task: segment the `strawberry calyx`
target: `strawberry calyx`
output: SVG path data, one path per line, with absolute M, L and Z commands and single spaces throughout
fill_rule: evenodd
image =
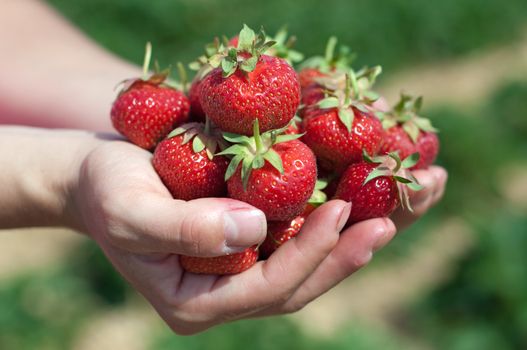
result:
M 300 52 L 293 49 L 297 39 L 296 36 L 288 36 L 287 28 L 283 27 L 276 33 L 274 37 L 268 37 L 267 40 L 269 41 L 273 41 L 276 43 L 269 49 L 268 53 L 269 55 L 281 58 L 287 61 L 290 65 L 300 62 L 304 59 L 304 55 Z
M 432 126 L 430 120 L 419 115 L 423 102 L 422 96 L 414 98 L 410 95 L 402 93 L 399 102 L 393 107 L 391 111 L 379 114 L 384 129 L 387 130 L 397 125 L 401 126 L 405 132 L 410 138 L 415 145 L 419 136 L 420 131 L 437 133 L 439 130 Z
M 324 56 L 314 56 L 307 59 L 300 66 L 301 69 L 308 68 L 314 68 L 323 73 L 330 73 L 335 71 L 346 72 L 351 68 L 351 63 L 356 59 L 356 54 L 352 52 L 348 46 L 340 45 L 336 54 L 335 50 L 337 46 L 337 38 L 333 36 L 330 37 L 326 46 Z
M 207 156 L 211 161 L 214 157 L 218 149 L 222 150 L 227 148 L 227 144 L 223 140 L 220 130 L 206 117 L 206 124 L 194 122 L 181 125 L 169 133 L 166 138 L 169 139 L 176 136 L 183 135 L 182 145 L 192 141 L 192 149 L 194 153 L 199 153 L 205 149 Z
M 275 44 L 275 41 L 268 41 L 262 28 L 257 34 L 250 28 L 245 23 L 238 36 L 238 44 L 236 48 L 232 47 L 227 47 L 221 51 L 213 55 L 208 59 L 208 63 L 214 68 L 222 67 L 223 77 L 227 78 L 233 74 L 239 69 L 246 73 L 252 72 L 256 67 L 257 62 L 262 54 Z
M 328 183 L 329 182 L 325 179 L 317 179 L 316 183 L 315 184 L 314 190 L 311 196 L 308 201 L 309 204 L 316 208 L 323 204 L 327 201 L 327 195 L 321 190 L 323 190 L 327 187 Z
M 220 155 L 226 155 L 232 158 L 225 174 L 225 181 L 232 177 L 241 163 L 241 175 L 244 191 L 246 189 L 252 170 L 259 169 L 263 167 L 266 161 L 282 174 L 284 173 L 283 163 L 281 157 L 272 147 L 277 144 L 294 140 L 300 138 L 304 134 L 292 134 L 294 135 L 283 134 L 289 125 L 283 128 L 269 131 L 260 134 L 258 119 L 255 119 L 253 126 L 253 137 L 224 132 L 223 135 L 224 139 L 234 144 L 217 154 Z
M 206 44 L 204 48 L 204 54 L 198 57 L 195 61 L 191 62 L 188 66 L 190 70 L 196 71 L 195 79 L 200 80 L 214 68 L 209 64 L 209 60 L 214 56 L 223 53 L 229 45 L 227 39 L 227 44 L 222 43 L 218 37 L 215 37 L 213 42 Z
M 403 208 L 407 209 L 413 212 L 409 199 L 408 188 L 414 191 L 418 191 L 424 188 L 420 185 L 409 169 L 415 165 L 418 161 L 420 156 L 418 152 L 412 154 L 403 160 L 401 160 L 397 152 L 391 152 L 386 155 L 371 157 L 363 150 L 363 158 L 367 163 L 374 164 L 378 164 L 378 166 L 372 170 L 363 182 L 363 186 L 369 182 L 379 177 L 390 177 L 397 182 L 397 186 L 399 195 L 400 202 Z
M 369 106 L 380 96 L 371 90 L 376 78 L 382 71 L 380 66 L 370 68 L 363 68 L 357 73 L 351 69 L 345 74 L 339 74 L 331 76 L 328 78 L 319 78 L 318 81 L 323 87 L 326 87 L 326 97 L 318 102 L 317 104 L 320 109 L 331 109 L 336 108 L 338 112 L 338 117 L 350 133 L 354 118 L 353 107 L 365 113 L 370 113 Z

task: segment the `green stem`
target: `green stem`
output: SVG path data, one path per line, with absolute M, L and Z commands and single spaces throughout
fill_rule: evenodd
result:
M 144 60 L 143 65 L 143 79 L 145 79 L 145 81 L 148 77 L 148 73 L 151 57 L 152 50 L 152 46 L 150 42 L 147 42 L 146 45 Z
M 188 78 L 184 65 L 180 62 L 178 62 L 177 65 L 178 72 L 180 80 L 180 84 L 181 82 L 183 92 L 187 93 Z
M 328 64 L 328 66 L 331 66 L 334 56 L 334 52 L 337 42 L 337 38 L 334 36 L 332 36 L 328 41 L 325 52 L 325 59 Z
M 255 141 L 256 150 L 256 154 L 261 154 L 262 149 L 263 147 L 261 142 L 261 138 L 259 128 L 259 124 L 258 119 L 255 119 L 253 126 L 253 134 Z
M 358 100 L 359 98 L 359 93 L 360 93 L 358 84 L 355 73 L 352 69 L 350 69 L 349 76 L 351 80 L 351 85 L 353 89 L 354 97 L 354 98 Z

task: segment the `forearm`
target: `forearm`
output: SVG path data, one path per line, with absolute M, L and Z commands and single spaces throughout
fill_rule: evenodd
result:
M 56 131 L 34 128 L 1 126 L 0 131 L 0 182 L 0 228 L 30 227 L 37 226 L 57 226 L 78 227 L 78 221 L 72 198 L 83 159 L 96 147 L 105 141 L 88 132 L 66 130 Z
M 2 3 L 0 15 L 0 64 L 2 68 L 2 79 L 0 79 L 0 124 L 17 124 L 61 128 L 74 128 L 101 131 L 111 131 L 112 127 L 108 116 L 112 102 L 116 95 L 115 86 L 124 79 L 139 76 L 140 69 L 118 58 L 97 45 L 42 2 L 29 0 L 23 1 L 7 1 Z

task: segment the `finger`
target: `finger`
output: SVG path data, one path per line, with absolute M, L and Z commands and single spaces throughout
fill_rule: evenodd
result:
M 198 199 L 187 202 L 175 200 L 152 194 L 144 194 L 128 205 L 128 210 L 119 210 L 119 215 L 128 215 L 117 220 L 125 225 L 114 229 L 110 240 L 118 246 L 139 253 L 170 253 L 205 257 L 223 255 L 241 251 L 246 248 L 259 243 L 266 237 L 266 221 L 263 212 L 243 202 L 225 198 L 208 198 Z
M 444 194 L 446 188 L 446 184 L 448 180 L 448 175 L 447 171 L 443 168 L 439 167 L 437 167 L 436 173 L 436 177 L 438 180 L 436 187 L 436 190 L 433 196 L 432 200 L 432 204 L 434 205 L 439 202 L 442 198 Z
M 308 218 L 298 236 L 285 244 L 267 260 L 256 265 L 244 273 L 237 275 L 220 279 L 211 290 L 209 296 L 223 302 L 209 305 L 219 315 L 230 315 L 234 318 L 261 310 L 272 305 L 280 304 L 287 300 L 310 275 L 332 250 L 337 243 L 340 231 L 346 223 L 351 206 L 346 201 L 334 200 L 325 204 L 313 212 Z
M 382 248 L 393 238 L 396 232 L 395 226 L 391 220 L 387 218 L 376 218 L 354 224 L 341 234 L 338 244 L 332 251 L 308 278 L 284 304 L 264 311 L 259 316 L 286 312 L 286 313 L 298 311 L 310 302 L 326 292 L 368 263 L 371 259 L 374 252 Z

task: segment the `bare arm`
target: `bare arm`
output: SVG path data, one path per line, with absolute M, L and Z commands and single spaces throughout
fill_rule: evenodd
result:
M 139 68 L 113 55 L 99 46 L 80 32 L 63 18 L 45 4 L 34 0 L 2 1 L 0 15 L 0 65 L 1 69 L 0 90 L 0 124 L 14 124 L 58 128 L 70 128 L 101 131 L 113 131 L 109 116 L 109 111 L 116 93 L 114 88 L 118 82 L 130 77 L 139 76 L 140 72 Z

